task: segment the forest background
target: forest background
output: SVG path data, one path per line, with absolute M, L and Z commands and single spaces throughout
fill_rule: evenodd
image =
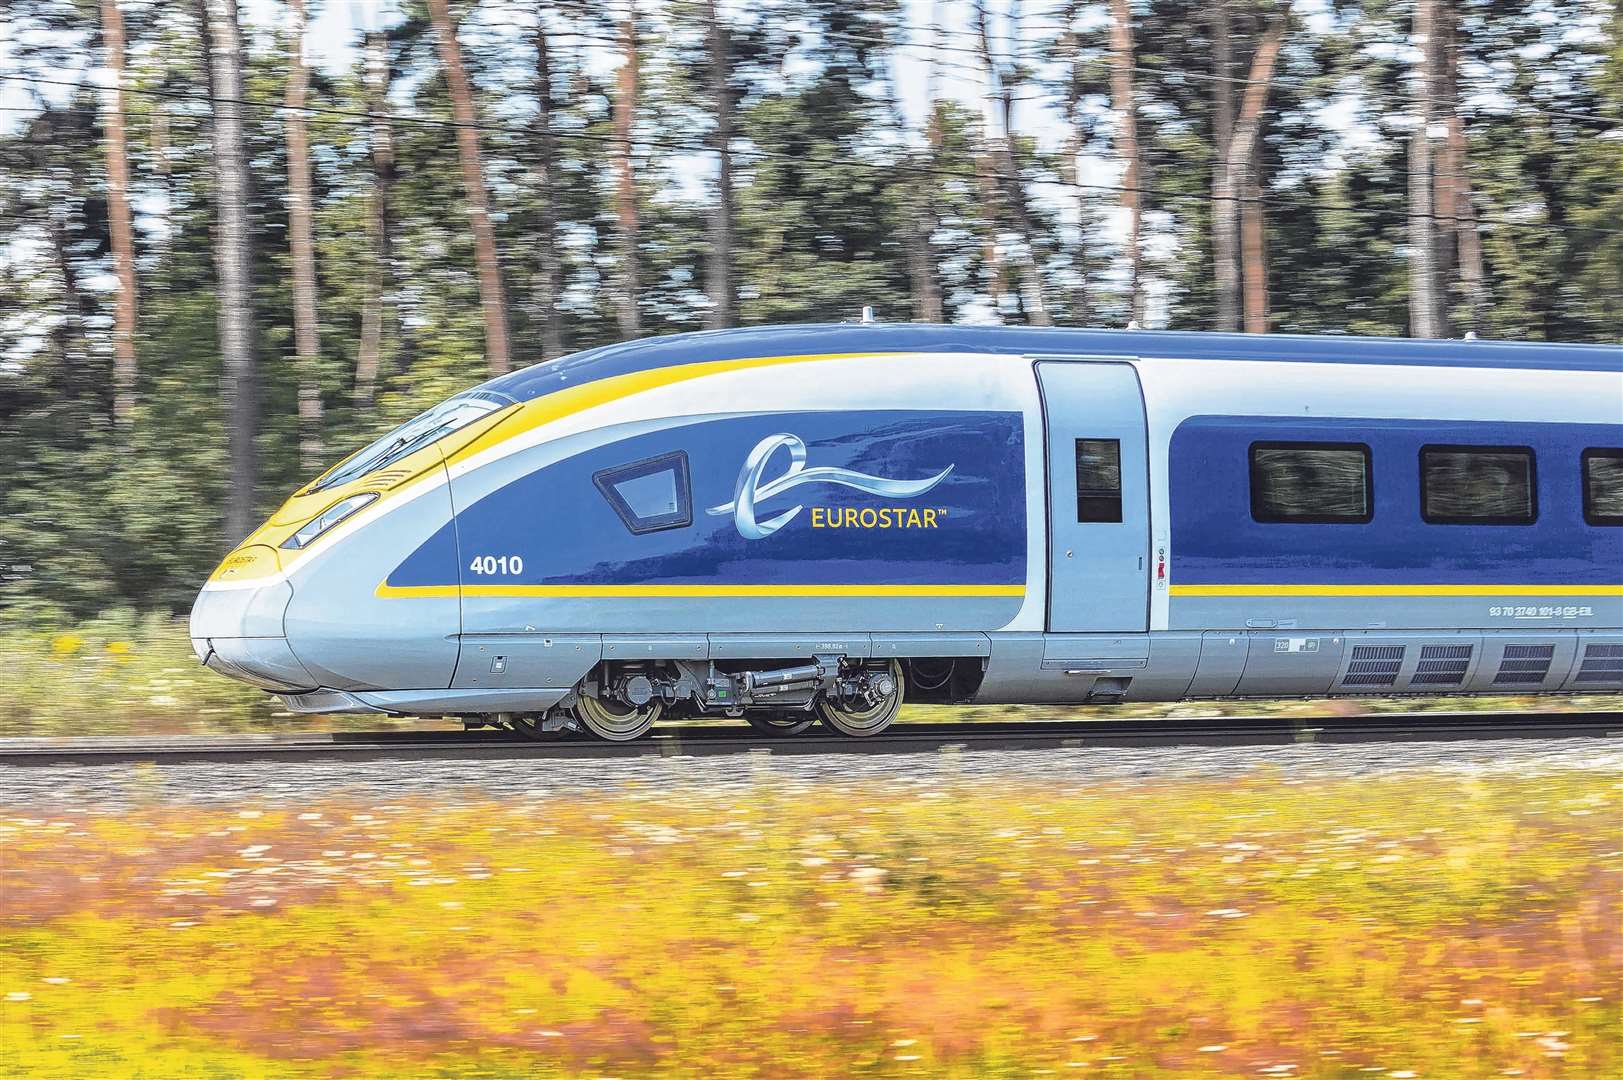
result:
M 59 632 L 97 618 L 182 615 L 219 556 L 299 484 L 388 426 L 494 373 L 625 338 L 712 327 L 855 318 L 865 304 L 885 319 L 1618 342 L 1623 330 L 1623 16 L 1610 0 L 1219 0 L 902 2 L 657 0 L 537 4 L 452 0 L 3 0 L 0 4 L 0 618 L 9 628 Z

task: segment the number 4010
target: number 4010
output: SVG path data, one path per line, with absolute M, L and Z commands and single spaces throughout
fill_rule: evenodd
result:
M 475 575 L 518 575 L 523 573 L 523 558 L 515 554 L 499 556 L 486 555 L 473 557 L 468 570 Z

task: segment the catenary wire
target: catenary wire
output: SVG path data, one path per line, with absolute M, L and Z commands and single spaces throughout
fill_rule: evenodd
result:
M 1508 229 L 1523 228 L 1597 235 L 1623 235 L 1623 228 L 1563 225 L 1533 221 L 1516 221 L 1476 214 L 1469 216 L 1416 212 L 1408 208 L 1337 205 L 1280 194 L 1218 196 L 1208 192 L 1179 191 L 1139 185 L 1062 182 L 1066 188 L 1096 192 L 1150 196 L 1163 201 L 1223 201 L 1280 208 L 1309 207 L 1329 212 L 1408 221 L 1417 217 L 1454 227 L 1466 222 Z M 454 130 L 463 126 L 454 120 L 392 112 L 382 113 L 314 105 L 295 107 L 282 102 L 247 98 L 229 99 L 210 94 L 125 86 L 125 94 L 210 105 L 233 104 L 246 110 L 259 109 L 274 112 L 297 110 L 309 115 L 335 118 L 338 125 L 355 128 L 381 120 Z M 754 147 L 732 150 L 734 158 L 790 162 L 804 166 L 834 166 L 881 170 L 910 177 L 977 181 L 985 177 L 1015 183 L 1022 179 L 989 166 L 984 173 L 909 162 L 881 163 L 849 157 L 835 158 L 800 155 Z M 716 148 L 708 142 L 684 142 L 666 139 L 637 138 L 632 142 L 674 153 L 715 154 Z M 623 140 L 615 133 L 553 130 L 553 138 L 605 145 L 618 145 Z M 84 82 L 48 79 L 42 76 L 0 73 L 0 79 L 76 89 L 107 90 Z M 483 120 L 467 125 L 477 131 L 526 136 L 534 134 L 532 126 Z M 260 123 L 275 122 L 274 118 L 243 115 L 243 121 Z

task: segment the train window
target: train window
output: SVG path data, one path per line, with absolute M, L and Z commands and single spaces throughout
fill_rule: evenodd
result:
M 1075 439 L 1077 502 L 1077 522 L 1082 523 L 1118 523 L 1122 521 L 1122 496 L 1119 439 Z
M 1623 448 L 1590 448 L 1582 453 L 1583 499 L 1585 521 L 1592 525 L 1613 526 L 1623 525 Z
M 687 526 L 692 522 L 688 459 L 684 451 L 678 451 L 621 466 L 600 470 L 593 475 L 593 482 L 632 533 L 639 534 Z
M 1267 523 L 1368 523 L 1373 517 L 1371 453 L 1368 445 L 1345 443 L 1259 442 L 1250 447 L 1251 512 L 1256 521 Z
M 1432 524 L 1531 524 L 1536 520 L 1537 507 L 1534 454 L 1528 447 L 1426 446 L 1420 451 L 1422 519 Z

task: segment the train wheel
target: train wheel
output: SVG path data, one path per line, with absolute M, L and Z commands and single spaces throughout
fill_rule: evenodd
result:
M 592 735 L 608 741 L 623 742 L 640 738 L 648 732 L 665 710 L 662 702 L 652 701 L 641 707 L 584 695 L 579 698 L 574 710 L 577 718 Z
M 818 701 L 817 708 L 822 723 L 839 734 L 854 737 L 870 736 L 880 733 L 892 723 L 898 714 L 903 701 L 905 685 L 901 666 L 898 660 L 889 660 L 882 669 L 875 667 L 867 669 L 868 677 L 883 679 L 887 674 L 892 690 L 873 704 L 847 707 L 824 700 Z
M 798 710 L 787 711 L 767 711 L 750 709 L 745 712 L 745 719 L 753 729 L 764 734 L 776 736 L 791 736 L 801 734 L 809 728 L 816 718 L 813 713 Z

